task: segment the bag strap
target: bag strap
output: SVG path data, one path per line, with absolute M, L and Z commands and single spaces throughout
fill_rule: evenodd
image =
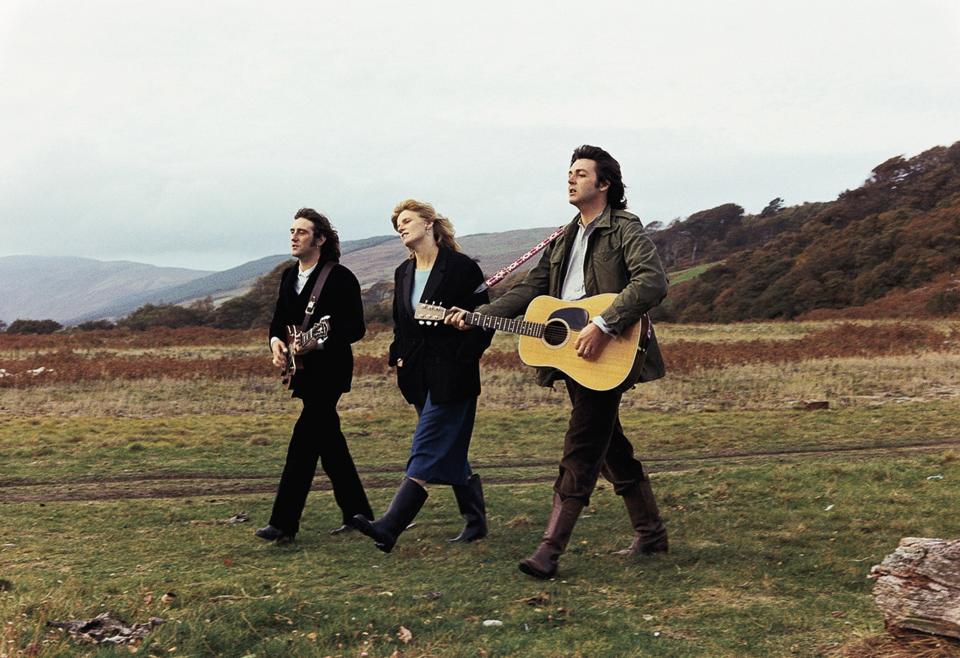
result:
M 336 263 L 332 260 L 326 262 L 321 269 L 313 287 L 310 298 L 305 311 L 305 316 L 301 327 L 301 331 L 307 331 L 311 317 L 315 309 L 316 302 L 332 269 Z

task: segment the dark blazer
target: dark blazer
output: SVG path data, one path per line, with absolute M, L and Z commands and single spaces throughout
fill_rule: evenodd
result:
M 353 273 L 338 263 L 332 269 L 317 302 L 311 321 L 311 325 L 325 315 L 330 315 L 330 330 L 328 339 L 320 349 L 302 355 L 303 368 L 295 374 L 293 382 L 293 397 L 305 398 L 325 394 L 346 392 L 351 389 L 353 362 L 351 344 L 361 339 L 366 334 L 359 283 Z M 295 325 L 299 328 L 303 321 L 307 304 L 315 282 L 324 263 L 320 261 L 299 295 L 295 291 L 299 265 L 295 264 L 283 271 L 269 336 L 286 340 L 286 325 Z
M 396 269 L 393 307 L 394 339 L 389 352 L 389 364 L 394 367 L 401 358 L 404 366 L 397 368 L 398 385 L 405 399 L 412 404 L 422 407 L 429 392 L 434 403 L 460 402 L 480 394 L 479 359 L 492 340 L 492 332 L 478 330 L 462 332 L 448 325 L 422 325 L 413 318 L 414 310 L 410 300 L 416 266 L 415 259 L 409 259 Z M 467 255 L 441 247 L 420 300 L 436 303 L 448 308 L 455 306 L 469 310 L 488 301 L 488 293 L 474 294 L 474 290 L 484 281 L 480 267 Z

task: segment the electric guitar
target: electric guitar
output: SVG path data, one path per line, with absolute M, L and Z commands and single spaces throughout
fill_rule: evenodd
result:
M 617 294 L 607 293 L 572 301 L 566 301 L 547 296 L 538 296 L 531 301 L 523 318 L 512 319 L 467 312 L 464 323 L 473 326 L 519 334 L 518 354 L 526 365 L 555 367 L 584 387 L 599 391 L 611 390 L 621 384 L 629 375 L 636 359 L 641 355 L 652 332 L 652 325 L 647 314 L 625 331 L 607 343 L 598 357 L 588 359 L 578 356 L 574 345 L 581 330 L 612 303 Z M 450 310 L 438 305 L 419 302 L 415 309 L 414 318 L 423 322 L 442 322 Z
M 328 338 L 330 327 L 330 315 L 325 315 L 306 331 L 300 331 L 296 325 L 286 325 L 286 362 L 281 375 L 282 382 L 287 389 L 292 388 L 292 381 L 295 374 L 304 367 L 300 355 L 306 352 L 303 349 L 315 342 L 317 347 L 323 344 Z M 316 348 L 312 346 L 310 351 Z

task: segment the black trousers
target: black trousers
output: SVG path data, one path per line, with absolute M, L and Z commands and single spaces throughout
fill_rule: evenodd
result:
M 616 493 L 621 496 L 646 478 L 642 464 L 634 455 L 633 447 L 625 435 L 619 417 L 619 409 L 622 393 L 618 391 L 595 391 L 582 386 L 568 378 L 565 383 L 573 407 L 565 437 L 563 453 L 554 489 L 561 499 L 574 498 L 587 505 L 600 473 L 613 484 Z
M 341 509 L 343 521 L 351 520 L 355 514 L 362 514 L 372 519 L 373 514 L 340 426 L 340 419 L 335 407 L 341 394 L 337 393 L 303 400 L 303 411 L 295 424 L 269 524 L 293 536 L 298 532 L 300 520 L 319 460 L 324 472 L 331 482 L 336 502 Z

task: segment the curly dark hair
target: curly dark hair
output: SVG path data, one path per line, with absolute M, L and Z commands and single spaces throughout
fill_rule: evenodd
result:
M 337 231 L 333 228 L 329 219 L 324 215 L 311 208 L 301 208 L 294 214 L 294 219 L 306 219 L 312 223 L 314 227 L 313 235 L 315 240 L 321 236 L 325 237 L 326 239 L 321 248 L 320 257 L 320 261 L 332 260 L 338 263 L 341 255 L 339 237 Z
M 606 151 L 600 147 L 588 145 L 581 145 L 575 149 L 572 155 L 570 164 L 579 159 L 588 159 L 596 162 L 598 186 L 603 183 L 610 183 L 607 192 L 607 202 L 612 208 L 621 210 L 627 208 L 627 200 L 625 196 L 625 186 L 623 182 L 619 163 Z

